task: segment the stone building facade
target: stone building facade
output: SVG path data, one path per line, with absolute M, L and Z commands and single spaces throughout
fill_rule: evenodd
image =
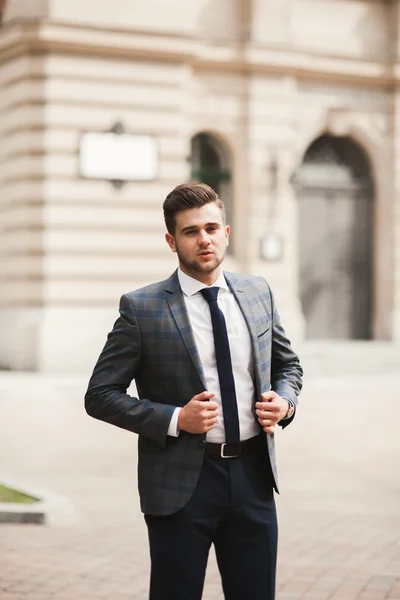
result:
M 225 200 L 234 232 L 227 269 L 264 275 L 273 287 L 285 324 L 293 337 L 400 340 L 400 182 L 399 5 L 397 1 L 349 0 L 163 0 L 96 2 L 92 0 L 2 0 L 0 39 L 0 367 L 46 371 L 86 371 L 94 362 L 114 317 L 120 294 L 169 275 L 177 263 L 165 244 L 161 205 L 167 193 L 177 184 L 194 177 L 211 183 Z M 83 178 L 79 167 L 80 145 L 84 132 L 106 132 L 121 123 L 126 133 L 152 135 L 157 140 L 158 174 L 152 181 L 129 181 L 120 187 L 106 180 Z

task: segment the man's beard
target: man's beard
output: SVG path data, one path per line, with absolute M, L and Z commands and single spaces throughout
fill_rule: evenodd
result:
M 213 255 L 213 259 L 208 263 L 202 264 L 198 261 L 194 260 L 190 261 L 181 253 L 176 245 L 176 251 L 178 256 L 179 262 L 183 265 L 189 270 L 200 273 L 207 273 L 211 272 L 215 270 L 219 267 L 225 257 L 226 251 L 220 256 Z

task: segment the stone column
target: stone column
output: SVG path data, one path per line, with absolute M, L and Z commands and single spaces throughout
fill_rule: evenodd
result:
M 0 126 L 0 187 L 1 221 L 0 246 L 0 368 L 35 369 L 37 365 L 37 347 L 40 334 L 40 317 L 43 303 L 44 280 L 43 275 L 44 254 L 43 250 L 44 234 L 43 226 L 45 161 L 44 156 L 44 56 L 30 54 L 24 44 L 27 28 L 18 19 L 18 14 L 23 13 L 25 6 L 30 17 L 38 16 L 34 9 L 44 8 L 38 3 L 9 0 L 5 8 L 4 21 L 0 37 L 0 75 L 1 95 Z
M 293 153 L 295 130 L 292 115 L 295 105 L 296 89 L 295 80 L 289 75 L 270 75 L 266 73 L 252 75 L 249 108 L 249 161 L 248 166 L 249 178 L 252 182 L 252 193 L 249 213 L 250 233 L 248 241 L 251 263 L 251 272 L 265 276 L 269 282 L 276 296 L 282 317 L 293 338 L 301 338 L 303 334 L 303 322 L 298 295 L 297 272 L 297 204 L 293 188 L 290 181 L 293 170 Z M 282 244 L 282 256 L 276 260 L 266 260 L 261 253 L 261 242 L 264 237 L 273 234 L 277 235 Z

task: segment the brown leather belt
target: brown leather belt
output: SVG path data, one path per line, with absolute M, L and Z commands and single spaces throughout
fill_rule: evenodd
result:
M 260 443 L 262 440 L 261 434 L 237 444 L 215 443 L 207 442 L 205 448 L 205 453 L 209 456 L 223 458 L 236 458 L 253 451 L 257 446 L 260 447 Z

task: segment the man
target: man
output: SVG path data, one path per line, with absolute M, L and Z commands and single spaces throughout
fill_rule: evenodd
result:
M 278 491 L 274 451 L 274 432 L 277 422 L 283 427 L 292 421 L 301 384 L 302 369 L 281 326 L 269 286 L 263 278 L 222 272 L 221 267 L 226 251 L 230 230 L 225 221 L 224 205 L 211 188 L 204 184 L 189 183 L 178 186 L 167 196 L 163 207 L 167 230 L 166 241 L 179 260 L 179 269 L 166 280 L 121 296 L 120 314 L 95 367 L 85 399 L 89 415 L 139 434 L 139 493 L 148 529 L 151 559 L 150 600 L 201 600 L 209 548 L 214 544 L 226 600 L 274 600 L 277 530 L 273 488 Z M 131 397 L 125 392 L 134 378 L 139 398 Z

